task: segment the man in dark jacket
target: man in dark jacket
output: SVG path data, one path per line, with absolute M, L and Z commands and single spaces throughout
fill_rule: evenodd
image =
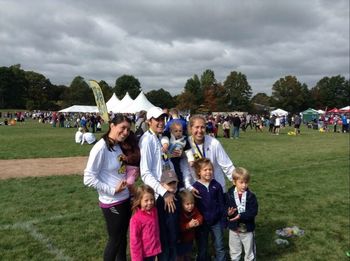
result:
M 232 138 L 237 139 L 239 138 L 239 131 L 241 123 L 241 120 L 237 113 L 236 113 L 232 119 L 233 130 L 232 133 Z

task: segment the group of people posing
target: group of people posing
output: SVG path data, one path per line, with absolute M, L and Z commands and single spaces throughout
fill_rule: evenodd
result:
M 123 114 L 115 114 L 109 123 L 109 129 L 92 148 L 84 173 L 84 184 L 98 190 L 99 201 L 106 223 L 108 239 L 104 252 L 104 260 L 127 260 L 128 231 L 131 260 L 157 260 L 161 261 L 190 260 L 194 257 L 200 261 L 210 260 L 212 254 L 216 260 L 227 260 L 224 238 L 224 229 L 229 229 L 229 253 L 231 260 L 240 260 L 244 248 L 245 260 L 254 260 L 256 256 L 254 235 L 255 225 L 255 218 L 258 212 L 258 205 L 256 197 L 249 189 L 250 175 L 245 168 L 235 167 L 222 146 L 216 138 L 206 134 L 206 119 L 200 115 L 195 115 L 190 118 L 188 123 L 179 117 L 176 109 L 172 109 L 168 115 L 160 107 L 153 107 L 146 112 L 145 119 L 148 126 L 139 140 L 131 130 L 131 120 Z M 209 235 L 213 244 L 214 252 L 210 254 Z M 226 188 L 226 178 L 233 183 L 231 188 Z M 135 183 L 140 173 L 142 182 Z M 170 115 L 172 120 L 165 123 Z

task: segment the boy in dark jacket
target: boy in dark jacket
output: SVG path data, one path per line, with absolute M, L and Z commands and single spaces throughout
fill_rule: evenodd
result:
M 236 168 L 233 173 L 233 186 L 228 190 L 227 197 L 227 201 L 228 207 L 227 207 L 229 235 L 229 247 L 231 260 L 240 260 L 242 252 L 242 246 L 243 244 L 245 255 L 245 260 L 256 260 L 256 254 L 254 234 L 255 226 L 255 217 L 258 212 L 258 203 L 255 194 L 248 189 L 250 178 L 250 176 L 247 170 L 243 168 Z

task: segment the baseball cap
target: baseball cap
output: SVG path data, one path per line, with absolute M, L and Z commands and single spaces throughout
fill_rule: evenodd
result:
M 147 112 L 147 120 L 150 120 L 152 118 L 156 118 L 154 119 L 158 118 L 163 115 L 166 115 L 160 107 L 154 107 L 150 108 Z
M 163 183 L 168 184 L 175 181 L 178 182 L 178 179 L 176 174 L 174 170 L 171 169 L 163 171 L 160 182 Z

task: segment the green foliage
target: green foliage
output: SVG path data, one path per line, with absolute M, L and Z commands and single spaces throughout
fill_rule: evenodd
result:
M 310 95 L 306 85 L 299 82 L 295 76 L 288 76 L 280 79 L 274 83 L 272 89 L 272 93 L 273 105 L 276 107 L 282 108 L 287 111 L 293 113 L 297 113 L 304 110 L 308 108 L 307 104 L 310 97 Z
M 0 67 L 0 109 L 5 108 L 25 108 L 25 102 L 26 102 L 25 98 L 27 91 L 28 83 L 25 77 L 24 71 L 20 69 L 20 65 L 16 65 L 9 67 Z
M 137 97 L 141 90 L 141 86 L 139 80 L 133 76 L 131 75 L 123 75 L 117 79 L 115 84 L 114 91 L 119 99 L 121 99 L 125 96 L 126 92 L 128 92 L 131 98 L 134 99 Z
M 207 69 L 206 72 L 205 70 L 201 76 L 200 82 L 201 84 L 202 89 L 203 88 L 212 86 L 217 83 L 216 82 L 214 71 Z
M 321 79 L 321 80 L 317 82 L 316 86 L 311 89 L 311 96 L 313 100 L 314 106 L 317 108 L 333 108 L 335 107 L 340 108 L 345 106 L 349 104 L 350 90 L 349 80 L 347 80 L 343 77 L 339 75 L 331 77 L 325 77 Z
M 175 107 L 176 104 L 175 100 L 170 93 L 162 88 L 160 89 L 151 91 L 146 94 L 145 95 L 150 102 L 156 106 L 163 108 L 170 108 Z
M 57 157 L 79 156 L 83 155 L 87 156 L 92 146 L 76 144 L 74 140 L 74 137 L 76 130 L 75 128 L 54 128 L 49 124 L 38 123 L 38 120 L 28 120 L 24 122 L 19 122 L 14 126 L 0 126 L 0 159 L 40 158 Z M 95 135 L 98 139 L 101 135 L 100 133 Z M 107 130 L 107 126 L 103 126 L 103 130 Z
M 86 82 L 83 77 L 79 76 L 76 76 L 73 80 L 69 88 L 67 88 L 64 94 L 64 98 L 62 106 L 67 107 L 73 105 L 95 105 L 95 101 L 93 93 L 89 86 Z
M 242 111 L 249 111 L 250 107 L 250 100 L 252 93 L 251 87 L 248 83 L 246 76 L 240 72 L 232 71 L 227 77 L 223 85 L 227 92 L 229 97 L 229 107 L 231 110 Z
M 199 76 L 195 74 L 192 78 L 188 79 L 184 87 L 185 94 L 186 93 L 192 94 L 192 95 L 194 98 L 195 99 L 191 102 L 198 106 L 202 104 L 203 102 L 204 97 L 203 96 L 203 90 L 201 87 L 201 83 L 198 77 Z
M 106 102 L 111 98 L 113 94 L 113 90 L 105 81 L 101 80 L 99 83 L 99 85 L 101 88 L 101 90 L 103 94 L 105 101 Z
M 25 71 L 25 76 L 28 83 L 26 108 L 29 110 L 34 110 L 38 108 L 45 110 L 50 110 L 50 104 L 49 102 L 47 88 L 48 90 L 51 86 L 51 82 L 47 79 L 46 79 L 44 75 L 31 71 L 27 71 L 26 73 Z
M 257 196 L 259 204 L 259 211 L 256 222 L 257 259 L 265 261 L 276 260 L 286 261 L 291 260 L 347 260 L 345 252 L 349 250 L 349 179 L 348 134 L 334 133 L 321 133 L 302 126 L 302 136 L 287 136 L 288 128 L 282 129 L 279 137 L 266 132 L 258 133 L 249 129 L 237 140 L 219 138 L 225 149 L 235 165 L 247 168 L 252 176 L 250 188 Z M 95 190 L 84 187 L 81 175 L 0 180 L 0 208 L 3 212 L 0 216 L 0 260 L 49 260 L 69 258 L 75 260 L 101 260 L 107 237 L 104 220 L 97 203 L 97 194 Z M 73 143 L 72 130 L 53 128 L 32 121 L 30 129 L 23 125 L 9 126 L 0 126 L 0 138 L 17 130 L 10 140 L 2 139 L 0 143 L 4 149 L 14 141 L 14 137 L 21 137 L 13 150 L 16 155 L 28 156 L 26 143 L 31 140 L 35 143 L 41 144 L 41 149 L 52 157 L 61 155 L 59 145 L 64 134 L 69 142 Z M 306 231 L 304 236 L 288 239 L 290 245 L 285 247 L 277 246 L 274 241 L 277 237 L 275 230 L 294 225 Z M 66 156 L 76 156 L 71 147 L 64 149 Z M 58 138 L 58 143 L 42 142 L 50 137 L 51 142 Z M 42 135 L 32 136 L 34 128 Z M 225 234 L 226 250 L 228 237 L 226 229 Z M 80 155 L 87 155 L 87 151 L 81 151 Z M 12 131 L 6 133 L 2 132 L 6 128 Z M 30 153 L 36 153 L 34 148 Z

